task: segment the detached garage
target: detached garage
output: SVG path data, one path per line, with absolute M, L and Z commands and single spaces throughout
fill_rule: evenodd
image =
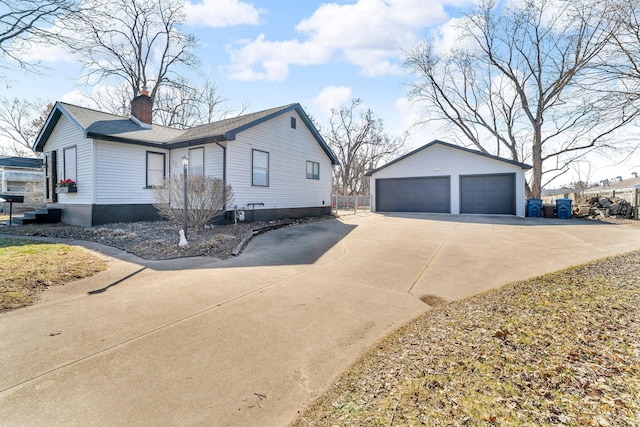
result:
M 412 212 L 466 214 L 502 214 L 524 216 L 525 206 L 525 186 L 524 171 L 530 169 L 531 166 L 444 142 L 436 140 L 366 174 L 371 178 L 371 196 L 372 210 L 378 212 Z

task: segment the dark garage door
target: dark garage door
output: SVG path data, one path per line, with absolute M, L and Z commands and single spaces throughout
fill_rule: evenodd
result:
M 460 176 L 460 192 L 461 204 L 460 213 L 483 214 L 510 214 L 515 215 L 515 174 L 486 174 L 484 175 L 472 175 Z
M 419 212 L 442 213 L 450 213 L 450 177 L 417 177 L 413 178 L 398 178 L 376 179 L 376 210 L 382 212 Z

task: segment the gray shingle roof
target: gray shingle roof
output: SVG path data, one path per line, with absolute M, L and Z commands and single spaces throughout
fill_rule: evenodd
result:
M 42 167 L 42 160 L 40 159 L 29 158 L 19 157 L 8 157 L 4 158 L 0 158 L 0 167 L 7 167 L 30 168 L 36 168 L 38 169 Z
M 171 142 L 182 142 L 196 140 L 213 137 L 221 137 L 232 139 L 230 134 L 235 134 L 244 128 L 253 124 L 258 121 L 263 121 L 283 111 L 295 108 L 298 104 L 291 104 L 274 108 L 244 115 L 222 120 L 208 124 L 197 126 L 186 131 Z
M 44 146 L 60 117 L 64 114 L 81 129 L 86 136 L 120 142 L 150 146 L 161 146 L 167 148 L 174 148 L 208 142 L 234 140 L 237 133 L 284 113 L 296 109 L 305 124 L 331 160 L 333 164 L 339 164 L 337 159 L 328 146 L 300 105 L 296 103 L 230 118 L 184 130 L 154 124 L 149 129 L 141 126 L 129 118 L 115 115 L 65 103 L 57 102 L 36 140 L 33 148 L 37 151 L 42 151 Z
M 150 128 L 143 128 L 129 118 L 119 116 L 65 103 L 58 103 L 71 117 L 78 125 L 84 129 L 88 136 L 102 136 L 131 141 L 139 141 L 158 144 L 166 143 L 171 140 L 180 136 L 185 131 L 168 127 L 158 125 L 154 125 Z

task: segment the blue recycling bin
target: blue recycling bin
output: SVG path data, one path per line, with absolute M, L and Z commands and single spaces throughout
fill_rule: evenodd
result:
M 572 199 L 556 199 L 556 214 L 557 218 L 564 219 L 572 219 Z
M 526 202 L 526 216 L 529 217 L 538 217 L 538 218 L 542 216 L 542 200 L 540 199 L 527 199 Z

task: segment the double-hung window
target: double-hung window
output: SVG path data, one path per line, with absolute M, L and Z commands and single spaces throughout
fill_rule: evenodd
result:
M 147 187 L 151 187 L 155 186 L 162 185 L 162 181 L 165 176 L 165 153 L 147 152 L 147 162 L 146 185 Z
M 260 186 L 269 187 L 269 153 L 264 151 L 256 150 L 252 150 L 252 186 Z
M 320 174 L 319 170 L 320 166 L 318 162 L 308 161 L 306 163 L 306 175 L 307 179 L 312 179 L 319 180 L 319 176 Z
M 189 161 L 189 171 L 188 169 L 189 176 L 204 176 L 204 147 L 200 147 L 196 148 L 189 149 L 188 153 Z

